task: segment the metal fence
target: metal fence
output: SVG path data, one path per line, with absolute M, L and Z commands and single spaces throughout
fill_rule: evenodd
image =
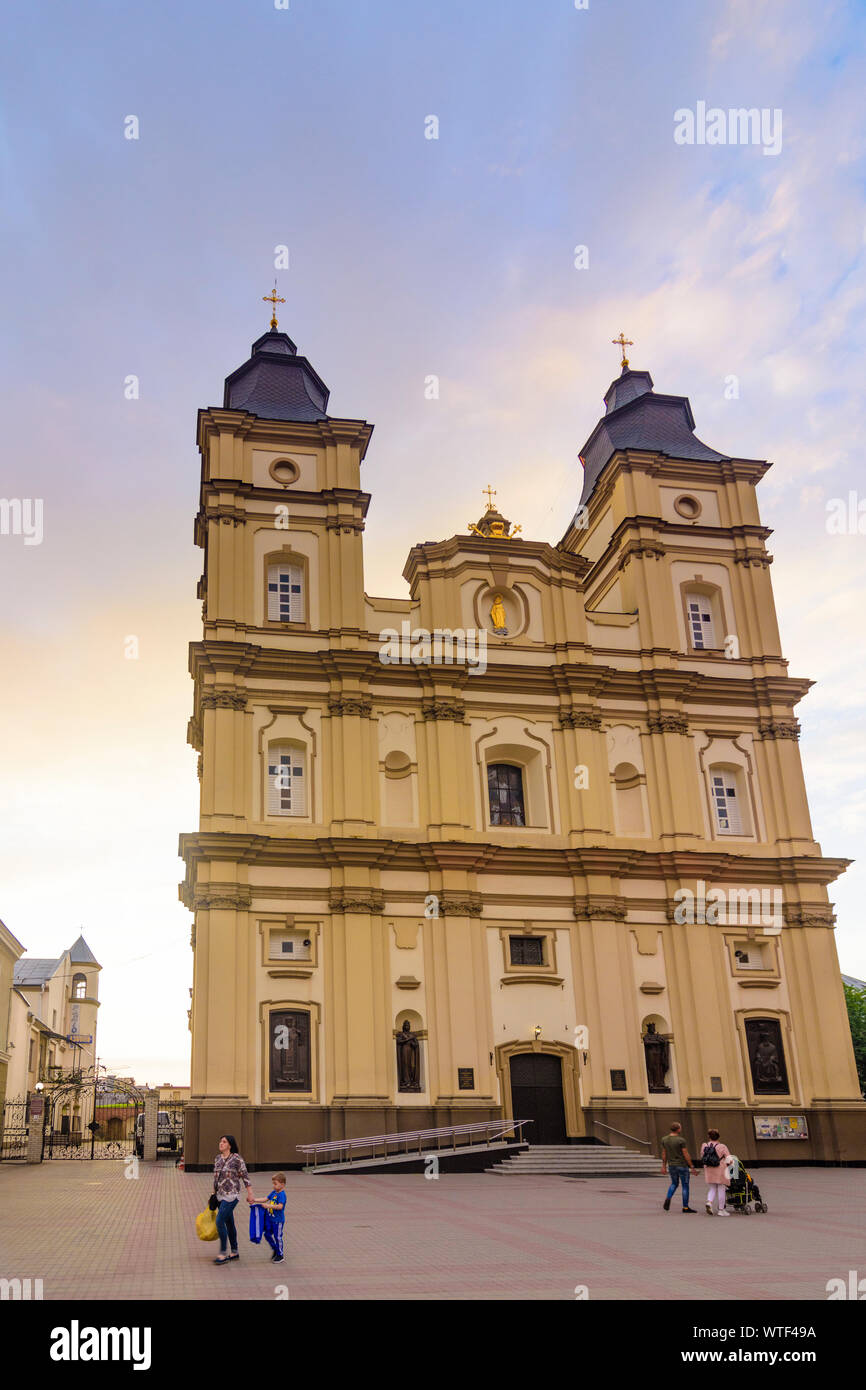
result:
M 0 1114 L 0 1160 L 26 1159 L 29 1128 L 29 1100 L 27 1096 L 5 1099 Z

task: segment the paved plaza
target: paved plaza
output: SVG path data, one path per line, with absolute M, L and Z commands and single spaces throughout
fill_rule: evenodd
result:
M 577 1180 L 560 1177 L 498 1177 L 487 1174 L 397 1175 L 287 1175 L 286 1262 L 273 1267 L 268 1247 L 249 1242 L 247 1202 L 238 1203 L 241 1260 L 221 1269 L 212 1264 L 219 1245 L 197 1240 L 193 1218 L 205 1205 L 213 1182 L 207 1174 L 181 1174 L 171 1163 L 139 1164 L 137 1180 L 126 1177 L 127 1161 L 47 1161 L 40 1166 L 0 1163 L 0 1277 L 43 1279 L 43 1299 L 266 1299 L 294 1299 L 574 1300 L 576 1286 L 586 1286 L 589 1299 L 826 1300 L 826 1282 L 855 1270 L 866 1276 L 866 1169 L 760 1169 L 755 1174 L 770 1208 L 769 1214 L 708 1219 L 703 1210 L 703 1181 L 693 1184 L 699 1212 L 693 1217 L 662 1210 L 665 1182 L 652 1179 Z M 254 1195 L 264 1198 L 270 1187 L 267 1174 L 252 1174 Z

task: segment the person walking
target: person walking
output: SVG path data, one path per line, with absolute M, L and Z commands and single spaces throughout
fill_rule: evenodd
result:
M 702 1145 L 700 1158 L 703 1164 L 705 1180 L 707 1184 L 706 1212 L 710 1215 L 730 1216 L 725 1207 L 727 1188 L 731 1180 L 731 1174 L 729 1160 L 731 1156 L 730 1151 L 725 1144 L 720 1141 L 720 1132 L 716 1129 L 708 1129 L 708 1140 Z M 714 1198 L 717 1203 L 717 1213 L 713 1209 Z
M 220 1266 L 239 1258 L 237 1232 L 234 1217 L 234 1211 L 240 1196 L 242 1184 L 246 1186 L 248 1203 L 252 1201 L 252 1189 L 246 1165 L 238 1150 L 237 1143 L 233 1135 L 222 1135 L 219 1141 L 219 1151 L 214 1164 L 214 1194 L 218 1202 L 216 1225 L 220 1240 L 220 1255 L 213 1262 Z
M 661 1140 L 662 1175 L 670 1174 L 671 1182 L 663 1206 L 665 1211 L 670 1209 L 671 1200 L 679 1185 L 681 1185 L 683 1213 L 694 1214 L 694 1209 L 689 1206 L 690 1186 L 690 1172 L 697 1172 L 691 1159 L 681 1132 L 683 1126 L 678 1122 L 674 1122 L 669 1133 Z

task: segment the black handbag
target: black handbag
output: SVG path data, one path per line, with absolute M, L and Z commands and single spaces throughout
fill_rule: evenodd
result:
M 208 1200 L 208 1209 L 212 1211 L 216 1211 L 220 1204 L 216 1192 L 218 1177 L 215 1175 L 214 1182 L 214 1189 Z

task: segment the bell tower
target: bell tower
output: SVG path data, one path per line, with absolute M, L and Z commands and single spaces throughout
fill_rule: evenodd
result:
M 360 488 L 360 470 L 373 426 L 329 415 L 329 388 L 273 317 L 268 331 L 253 343 L 249 358 L 226 378 L 222 405 L 199 410 L 197 441 L 201 456 L 201 486 L 194 538 L 205 554 L 198 594 L 202 601 L 203 636 L 189 648 L 195 698 L 187 738 L 199 754 L 200 828 L 180 839 L 187 870 L 180 897 L 193 912 L 194 980 L 191 1009 L 193 1146 L 212 1144 L 214 1126 L 243 1128 L 238 1109 L 267 1101 L 271 1081 L 263 1027 L 263 998 L 273 1000 L 291 1020 L 290 1035 L 297 1038 L 288 1083 L 300 1095 L 313 1095 L 323 1058 L 311 966 L 319 950 L 315 890 L 307 915 L 287 912 L 288 879 L 304 883 L 302 842 L 321 822 L 367 825 L 371 795 L 357 759 L 340 759 L 340 712 L 349 716 L 359 684 L 358 662 L 340 657 L 344 646 L 355 647 L 364 622 L 362 535 L 369 498 Z M 340 777 L 324 781 L 321 770 L 324 759 L 343 770 Z M 272 954 L 283 950 L 294 952 L 295 973 Z

